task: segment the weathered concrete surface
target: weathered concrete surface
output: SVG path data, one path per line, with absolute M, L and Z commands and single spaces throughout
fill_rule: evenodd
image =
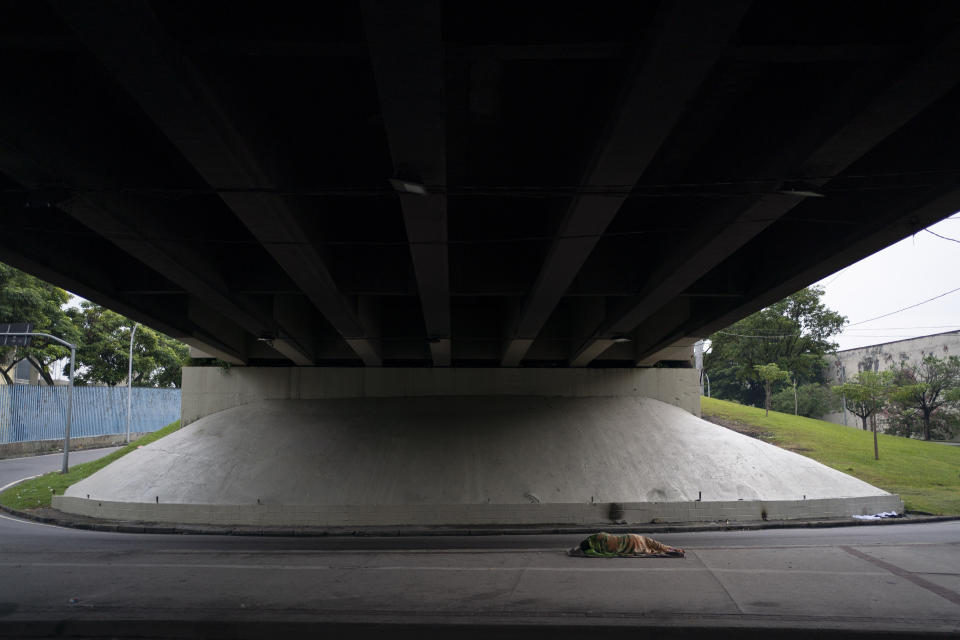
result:
M 215 367 L 183 367 L 183 379 L 181 424 L 186 425 L 200 418 L 233 407 L 265 400 L 317 400 L 322 399 L 442 396 L 499 396 L 594 397 L 624 396 L 653 398 L 682 408 L 695 415 L 700 415 L 699 373 L 694 369 L 640 368 L 605 369 L 444 368 L 393 368 L 359 367 L 355 368 L 299 367 L 288 368 L 238 367 L 223 369 Z
M 672 405 L 642 397 L 566 398 L 495 396 L 491 397 L 375 398 L 310 401 L 265 401 L 217 413 L 133 453 L 69 489 L 53 506 L 65 511 L 121 519 L 249 524 L 415 524 L 649 522 L 654 518 L 667 521 L 841 516 L 903 508 L 897 497 L 806 458 L 708 423 Z

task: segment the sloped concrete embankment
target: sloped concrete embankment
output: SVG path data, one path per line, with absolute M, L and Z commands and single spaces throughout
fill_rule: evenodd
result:
M 54 507 L 66 512 L 115 519 L 211 524 L 321 526 L 633 523 L 838 517 L 903 509 L 898 497 L 799 455 L 719 427 L 663 402 L 637 397 L 569 398 L 529 397 L 422 397 L 263 401 L 210 415 L 117 461 L 54 499 Z

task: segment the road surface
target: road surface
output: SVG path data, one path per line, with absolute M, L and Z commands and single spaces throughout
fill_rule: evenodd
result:
M 583 559 L 564 555 L 582 536 L 561 535 L 298 538 L 122 534 L 66 529 L 3 517 L 0 521 L 0 635 L 69 635 L 258 637 L 325 632 L 363 637 L 405 631 L 423 636 L 504 637 L 637 637 L 638 631 L 692 637 L 752 636 L 776 628 L 780 635 L 882 633 L 904 636 L 960 634 L 960 522 L 820 529 L 673 533 L 657 536 L 663 542 L 688 549 L 684 559 Z M 60 466 L 56 456 L 0 461 L 0 484 Z M 78 452 L 76 461 L 106 452 Z

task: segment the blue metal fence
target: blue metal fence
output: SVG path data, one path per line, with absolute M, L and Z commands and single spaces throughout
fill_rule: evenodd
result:
M 27 441 L 63 439 L 65 430 L 68 387 L 56 387 L 21 385 L 0 385 L 0 444 Z M 71 438 L 126 433 L 127 389 L 123 387 L 74 387 Z M 181 396 L 179 389 L 134 388 L 132 392 L 131 433 L 154 431 L 180 418 Z

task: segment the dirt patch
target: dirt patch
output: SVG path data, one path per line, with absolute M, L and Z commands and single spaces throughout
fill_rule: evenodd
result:
M 776 444 L 773 433 L 764 431 L 757 426 L 745 424 L 736 420 L 730 420 L 715 416 L 702 415 L 702 419 L 753 438 L 772 444 Z M 798 451 L 802 450 L 805 451 L 808 449 L 793 449 Z

